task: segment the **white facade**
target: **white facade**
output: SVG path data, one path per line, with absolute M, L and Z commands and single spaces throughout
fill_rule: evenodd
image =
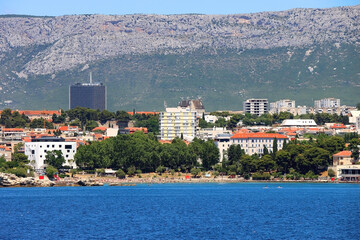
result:
M 209 128 L 199 129 L 197 132 L 197 137 L 204 140 L 213 139 L 218 135 L 221 134 L 230 134 L 231 132 L 231 130 L 227 130 L 226 128 L 216 127 L 212 127 L 214 128 Z
M 312 119 L 287 119 L 283 121 L 281 125 L 283 127 L 315 127 L 317 126 L 316 122 Z
M 244 113 L 248 113 L 257 115 L 259 116 L 268 112 L 269 108 L 269 104 L 267 99 L 249 99 L 244 102 L 243 103 L 243 109 Z
M 272 103 L 270 103 L 270 112 L 272 113 L 289 112 L 293 111 L 295 108 L 295 100 L 283 99 Z
M 240 145 L 242 150 L 244 150 L 246 154 L 251 155 L 256 154 L 254 153 L 261 155 L 263 154 L 264 147 L 266 147 L 267 148 L 269 152 L 271 152 L 273 148 L 273 144 L 275 137 L 277 140 L 277 150 L 281 150 L 285 141 L 288 141 L 288 138 L 285 136 L 280 134 L 264 133 L 250 133 L 246 134 L 236 134 L 230 138 L 230 144 L 236 144 Z
M 335 108 L 340 107 L 340 99 L 330 98 L 324 98 L 326 99 L 315 100 L 314 103 L 314 108 Z
M 181 133 L 183 135 L 184 139 L 191 140 L 196 137 L 197 122 L 196 111 L 192 111 L 188 108 L 184 109 L 184 108 L 179 107 L 177 108 L 166 108 L 166 112 L 160 112 L 159 115 L 160 119 L 160 123 L 161 139 L 164 140 L 171 140 L 177 137 L 181 137 Z
M 205 121 L 209 123 L 215 123 L 218 119 L 218 117 L 213 115 L 205 115 Z
M 231 143 L 230 144 L 230 139 L 232 135 L 230 134 L 220 134 L 215 137 L 215 141 L 214 142 L 217 147 L 218 147 L 220 155 L 220 162 L 222 162 L 224 158 L 225 152 L 229 147 Z
M 25 142 L 25 155 L 27 155 L 31 166 L 33 166 L 35 170 L 40 170 L 44 169 L 47 165 L 45 161 L 46 153 L 50 151 L 59 150 L 61 151 L 66 162 L 62 165 L 72 166 L 70 167 L 76 168 L 76 165 L 74 161 L 74 156 L 76 152 L 76 142 L 65 142 L 65 140 L 61 138 L 47 137 L 38 139 L 35 139 L 31 142 Z

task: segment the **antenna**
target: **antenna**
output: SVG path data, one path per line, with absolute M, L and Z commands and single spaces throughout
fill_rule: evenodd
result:
M 92 84 L 92 72 L 90 72 L 90 84 Z

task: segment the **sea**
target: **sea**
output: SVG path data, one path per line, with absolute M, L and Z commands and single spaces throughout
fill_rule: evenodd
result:
M 0 188 L 0 239 L 337 239 L 360 239 L 360 184 L 292 183 L 219 183 L 185 184 L 141 184 L 134 186 L 70 187 L 28 188 Z

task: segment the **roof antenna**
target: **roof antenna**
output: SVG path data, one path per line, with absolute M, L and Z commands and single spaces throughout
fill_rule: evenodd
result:
M 90 72 L 90 84 L 92 84 L 92 72 Z

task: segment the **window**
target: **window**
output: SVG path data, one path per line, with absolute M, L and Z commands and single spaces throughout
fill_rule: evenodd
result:
M 35 154 L 35 150 L 31 150 L 31 153 L 34 154 Z
M 65 149 L 72 149 L 72 145 L 65 145 Z
M 52 145 L 52 148 L 56 147 L 54 146 L 56 145 Z
M 47 148 L 51 147 L 49 146 L 51 145 L 47 145 Z
M 66 155 L 66 158 L 68 158 L 68 155 Z

